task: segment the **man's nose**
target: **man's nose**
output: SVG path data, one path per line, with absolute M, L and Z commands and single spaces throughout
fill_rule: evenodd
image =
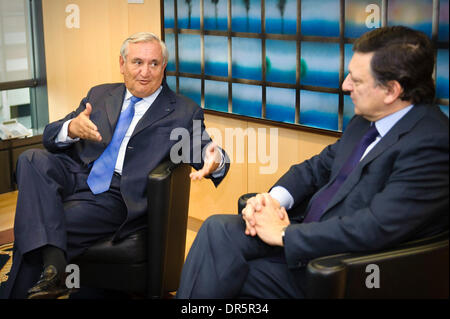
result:
M 342 84 L 342 90 L 345 91 L 350 91 L 352 90 L 352 86 L 351 81 L 349 78 L 349 75 L 347 75 Z
M 150 75 L 151 71 L 151 69 L 150 65 L 148 65 L 144 64 L 141 68 L 140 72 L 142 76 L 146 76 Z

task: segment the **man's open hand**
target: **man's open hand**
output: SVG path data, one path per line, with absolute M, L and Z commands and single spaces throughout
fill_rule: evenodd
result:
M 191 180 L 200 180 L 204 177 L 209 175 L 215 171 L 219 166 L 222 160 L 222 155 L 218 148 L 217 143 L 211 142 L 207 147 L 205 154 L 205 158 L 203 167 L 199 170 L 190 174 Z
M 90 115 L 92 111 L 92 107 L 90 103 L 86 103 L 86 109 L 82 112 L 69 123 L 68 130 L 68 136 L 71 138 L 77 138 L 95 141 L 100 142 L 102 139 L 97 127 L 90 119 Z

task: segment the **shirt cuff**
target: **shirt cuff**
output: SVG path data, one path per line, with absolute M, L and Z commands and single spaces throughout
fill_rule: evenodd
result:
M 73 143 L 79 141 L 79 138 L 77 138 L 73 139 L 68 136 L 68 127 L 72 119 L 70 119 L 64 123 L 61 129 L 55 139 L 55 143 L 60 145 L 61 146 L 62 146 Z
M 280 186 L 275 186 L 270 190 L 269 194 L 281 204 L 279 205 L 283 207 L 287 210 L 291 209 L 294 203 L 294 200 L 292 196 L 284 187 Z
M 225 162 L 224 155 L 221 149 L 219 147 L 218 149 L 221 154 L 221 161 L 218 167 L 211 175 L 214 178 L 219 178 L 224 176 L 225 172 Z

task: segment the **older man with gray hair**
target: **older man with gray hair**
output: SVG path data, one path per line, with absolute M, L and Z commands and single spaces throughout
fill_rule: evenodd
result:
M 178 142 L 170 138 L 171 131 L 176 128 L 184 128 L 191 132 L 191 142 L 201 136 L 201 150 L 206 149 L 204 158 L 191 164 L 197 171 L 191 174 L 191 179 L 210 178 L 216 186 L 222 181 L 229 166 L 224 159 L 226 155 L 209 139 L 205 131 L 203 111 L 195 102 L 172 91 L 163 80 L 168 58 L 166 45 L 154 34 L 142 32 L 132 35 L 123 42 L 120 52 L 119 64 L 124 83 L 104 84 L 93 87 L 82 100 L 78 108 L 59 121 L 48 124 L 43 135 L 45 150 L 35 149 L 24 152 L 18 160 L 16 176 L 19 191 L 14 228 L 15 237 L 13 263 L 8 282 L 2 286 L 1 298 L 55 298 L 68 292 L 63 279 L 67 262 L 80 254 L 99 239 L 113 235 L 115 239 L 120 239 L 146 226 L 146 212 L 147 208 L 146 191 L 148 173 L 169 156 L 171 148 Z M 200 130 L 193 130 L 194 121 L 201 123 Z

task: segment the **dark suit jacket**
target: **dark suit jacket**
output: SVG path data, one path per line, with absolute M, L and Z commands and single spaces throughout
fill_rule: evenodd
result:
M 170 139 L 171 131 L 175 128 L 186 128 L 190 134 L 190 149 L 191 165 L 198 170 L 204 165 L 200 154 L 193 154 L 194 142 L 200 150 L 211 141 L 207 134 L 201 139 L 205 129 L 203 110 L 192 100 L 183 96 L 176 94 L 164 83 L 162 91 L 152 105 L 138 123 L 129 141 L 124 161 L 121 180 L 121 193 L 128 210 L 127 224 L 134 221 L 145 214 L 147 208 L 146 189 L 148 173 L 154 169 L 160 162 L 169 157 L 171 148 L 178 141 Z M 63 152 L 67 154 L 79 164 L 68 167 L 73 172 L 88 171 L 90 166 L 102 153 L 111 140 L 121 109 L 126 90 L 124 83 L 104 84 L 92 88 L 81 102 L 77 110 L 69 114 L 64 118 L 46 126 L 43 136 L 44 146 L 51 152 Z M 95 123 L 102 137 L 102 142 L 81 140 L 62 149 L 54 141 L 64 122 L 75 117 L 84 110 L 88 101 L 92 106 L 91 121 Z M 202 129 L 194 131 L 192 126 L 195 119 L 202 125 L 196 125 Z M 216 186 L 220 183 L 224 176 L 220 178 L 211 178 Z M 228 162 L 226 168 L 230 168 Z M 195 158 L 197 163 L 192 162 Z
M 373 250 L 382 248 L 415 238 L 425 236 L 448 228 L 449 172 L 449 128 L 448 119 L 436 106 L 416 105 L 398 122 L 392 128 L 366 156 L 348 177 L 329 204 L 319 222 L 303 224 L 298 223 L 288 227 L 285 234 L 285 251 L 288 265 L 293 268 L 305 265 L 308 260 L 321 256 L 344 252 Z M 356 115 L 349 124 L 339 141 L 323 150 L 320 154 L 301 164 L 295 165 L 275 184 L 285 187 L 294 198 L 295 206 L 312 195 L 316 196 L 324 187 L 333 181 L 341 167 L 370 124 L 366 119 Z

